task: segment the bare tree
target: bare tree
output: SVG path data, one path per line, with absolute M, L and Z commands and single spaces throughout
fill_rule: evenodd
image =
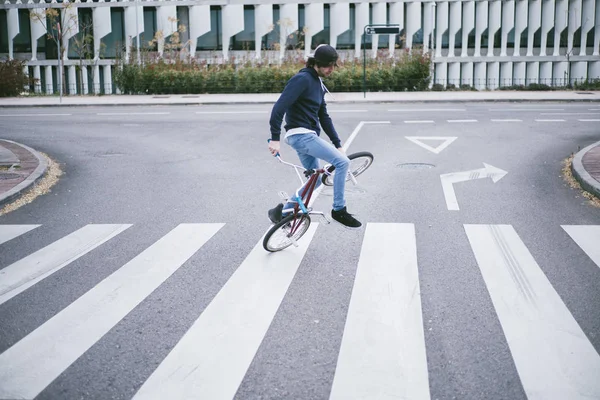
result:
M 58 48 L 58 58 L 59 68 L 58 75 L 60 80 L 59 87 L 60 95 L 62 100 L 63 87 L 64 85 L 64 56 L 66 48 L 64 39 L 72 36 L 78 29 L 78 20 L 76 11 L 71 3 L 62 3 L 60 7 L 52 7 L 46 8 L 41 11 L 31 11 L 30 16 L 31 19 L 40 23 L 45 29 L 47 33 L 47 37 L 55 42 Z

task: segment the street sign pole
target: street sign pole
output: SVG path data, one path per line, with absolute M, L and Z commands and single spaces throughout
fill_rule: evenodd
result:
M 364 98 L 366 98 L 366 35 L 379 34 L 392 34 L 396 35 L 400 33 L 400 25 L 380 24 L 369 24 L 364 26 L 362 38 L 363 56 L 363 90 Z

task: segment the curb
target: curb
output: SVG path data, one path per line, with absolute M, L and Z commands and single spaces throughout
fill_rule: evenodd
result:
M 0 195 L 0 206 L 2 206 L 17 199 L 21 194 L 27 190 L 40 179 L 43 177 L 47 170 L 48 165 L 44 157 L 39 154 L 38 152 L 27 146 L 10 140 L 0 139 L 2 141 L 10 143 L 21 147 L 33 154 L 38 159 L 38 165 L 34 171 L 23 181 L 5 193 Z
M 583 165 L 582 160 L 583 156 L 589 151 L 597 146 L 600 146 L 600 140 L 599 142 L 594 143 L 579 151 L 574 157 L 572 162 L 571 169 L 575 178 L 579 182 L 583 189 L 591 193 L 600 199 L 600 183 L 593 178 L 585 169 Z
M 167 106 L 171 105 L 178 106 L 234 105 L 274 104 L 277 99 L 262 100 L 217 100 L 177 101 L 177 99 L 164 99 L 165 101 L 150 98 L 146 100 L 130 102 L 121 102 L 117 100 L 114 102 L 104 102 L 60 103 L 53 104 L 49 103 L 41 104 L 0 104 L 0 108 L 55 107 L 92 107 L 135 106 Z M 387 103 L 411 104 L 420 103 L 470 103 L 474 102 L 495 103 L 526 103 L 530 102 L 543 103 L 600 103 L 600 98 L 568 98 L 564 99 L 556 98 L 541 98 L 537 99 L 529 98 L 473 98 L 425 99 L 362 99 L 337 100 L 333 99 L 327 99 L 328 104 L 336 104 Z

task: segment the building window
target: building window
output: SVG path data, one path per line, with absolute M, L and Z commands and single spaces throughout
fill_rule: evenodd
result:
M 154 37 L 156 33 L 157 28 L 156 15 L 156 7 L 143 7 L 143 14 L 144 24 L 143 31 L 140 35 L 140 45 L 141 49 L 152 51 L 157 51 L 157 43 L 153 42 Z M 135 45 L 135 39 L 134 41 L 134 47 Z
M 20 8 L 18 12 L 19 27 L 20 33 L 16 35 L 13 41 L 13 49 L 15 53 L 22 52 L 31 52 L 32 48 L 31 41 L 30 13 L 28 9 Z
M 69 40 L 69 52 L 68 57 L 75 59 L 88 59 L 93 58 L 94 51 L 93 26 L 93 12 L 92 8 L 86 8 L 80 7 L 78 10 L 78 16 L 79 32 Z
M 0 9 L 0 53 L 8 53 L 9 49 L 8 48 L 8 32 L 7 11 L 4 9 Z
M 112 32 L 101 39 L 101 44 L 100 55 L 104 58 L 114 59 L 125 50 L 124 16 L 124 12 L 123 8 L 117 7 L 111 7 L 111 16 Z
M 336 48 L 341 50 L 354 49 L 355 47 L 354 38 L 356 25 L 355 20 L 356 11 L 355 4 L 350 4 L 349 9 L 349 29 L 341 34 L 337 38 L 337 44 Z
M 330 35 L 330 8 L 329 4 L 324 4 L 324 29 L 313 36 L 311 44 L 311 49 L 315 50 L 314 49 L 321 44 L 325 44 L 329 43 Z
M 255 11 L 254 6 L 244 5 L 244 30 L 241 32 L 233 36 L 230 41 L 230 48 L 233 50 L 255 50 Z
M 207 50 L 222 50 L 222 31 L 221 27 L 222 21 L 222 13 L 221 6 L 211 6 L 210 8 L 211 30 L 198 38 L 196 50 L 200 51 Z

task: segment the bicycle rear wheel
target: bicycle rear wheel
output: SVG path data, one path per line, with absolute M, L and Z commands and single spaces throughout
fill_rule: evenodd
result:
M 273 226 L 264 237 L 263 244 L 264 249 L 270 252 L 275 252 L 283 250 L 293 244 L 293 241 L 297 241 L 305 234 L 309 227 L 311 222 L 310 216 L 307 214 L 293 214 L 288 216 L 287 216 Z
M 359 152 L 348 155 L 350 162 L 348 171 L 355 177 L 361 174 L 370 167 L 373 162 L 374 157 L 372 153 L 368 152 Z M 333 173 L 331 175 L 323 174 L 322 178 L 322 183 L 327 186 L 333 186 L 333 182 L 335 173 L 335 167 L 331 166 L 328 170 Z M 349 175 L 346 180 L 350 180 Z

